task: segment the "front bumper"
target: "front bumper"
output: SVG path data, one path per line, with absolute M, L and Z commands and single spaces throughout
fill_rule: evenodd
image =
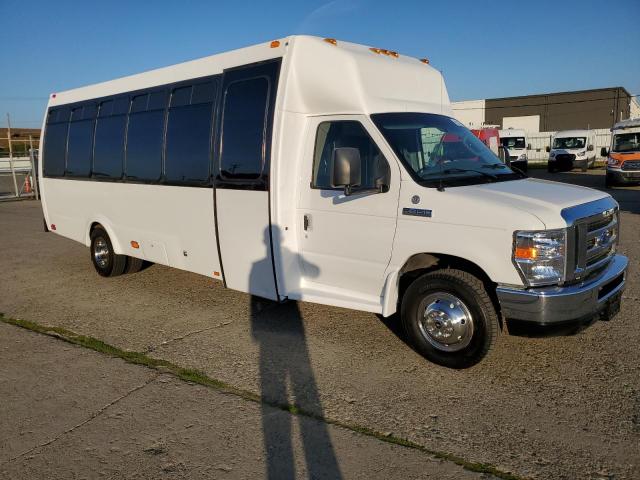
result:
M 624 290 L 626 272 L 628 261 L 624 255 L 615 255 L 604 271 L 596 278 L 583 283 L 561 287 L 557 286 L 523 289 L 499 286 L 496 291 L 503 315 L 508 320 L 515 320 L 543 326 L 549 326 L 572 323 L 583 323 L 588 322 L 599 316 L 600 312 L 606 307 L 608 300 Z
M 640 171 L 629 170 L 615 169 L 607 167 L 606 171 L 606 175 L 615 183 L 621 184 L 626 183 L 640 183 Z

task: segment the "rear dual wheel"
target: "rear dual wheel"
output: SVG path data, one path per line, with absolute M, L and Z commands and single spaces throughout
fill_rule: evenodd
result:
M 103 227 L 97 226 L 91 233 L 91 242 L 90 249 L 92 262 L 99 275 L 106 277 L 112 277 L 120 275 L 124 273 L 134 273 L 140 271 L 144 263 L 143 259 L 116 254 L 108 234 Z
M 461 270 L 445 269 L 424 274 L 411 284 L 404 296 L 401 308 L 401 318 L 407 338 L 415 350 L 429 360 L 440 365 L 456 369 L 472 367 L 487 355 L 494 345 L 499 334 L 499 325 L 496 310 L 482 282 L 474 276 Z

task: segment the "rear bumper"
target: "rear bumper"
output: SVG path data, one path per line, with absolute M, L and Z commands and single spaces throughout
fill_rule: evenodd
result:
M 544 326 L 551 326 L 560 324 L 579 323 L 587 323 L 599 316 L 600 312 L 606 307 L 608 300 L 625 289 L 625 279 L 628 260 L 624 255 L 615 255 L 605 270 L 596 278 L 585 283 L 561 287 L 555 286 L 527 289 L 519 289 L 499 286 L 496 291 L 504 318 Z

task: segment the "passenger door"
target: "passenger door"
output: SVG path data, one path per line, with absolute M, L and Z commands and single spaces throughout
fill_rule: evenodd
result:
M 259 66 L 245 67 L 224 72 L 221 97 L 214 178 L 214 199 L 217 237 L 223 278 L 227 287 L 274 300 L 279 299 L 274 267 L 271 239 L 270 206 L 270 157 L 274 110 L 280 62 L 274 61 Z
M 318 117 L 311 120 L 305 151 L 302 185 L 298 211 L 298 224 L 301 240 L 303 289 L 308 295 L 319 301 L 323 295 L 342 298 L 346 307 L 353 302 L 361 309 L 378 312 L 385 280 L 384 274 L 390 260 L 396 225 L 400 180 L 399 169 L 381 136 L 366 116 L 340 116 L 336 117 Z M 357 148 L 361 158 L 361 188 L 369 189 L 346 196 L 343 188 L 331 187 L 331 162 L 334 150 L 341 147 Z

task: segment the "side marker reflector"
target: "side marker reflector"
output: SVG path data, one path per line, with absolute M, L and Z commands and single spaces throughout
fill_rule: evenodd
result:
M 276 40 L 275 40 L 270 43 L 270 48 L 276 48 L 280 46 L 280 41 Z
M 50 229 L 55 231 L 56 230 L 56 226 L 55 224 L 51 224 L 51 225 Z
M 137 249 L 139 249 L 139 245 L 140 246 L 138 242 L 136 241 L 131 241 L 130 243 L 132 248 Z

